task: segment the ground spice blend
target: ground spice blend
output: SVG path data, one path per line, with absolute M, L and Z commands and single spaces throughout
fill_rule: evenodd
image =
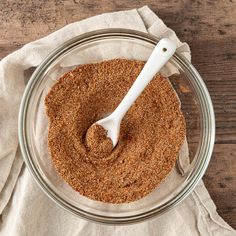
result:
M 122 120 L 119 141 L 116 147 L 112 150 L 108 144 L 96 146 L 96 139 L 104 138 L 104 134 L 98 137 L 96 133 L 92 133 L 86 139 L 87 131 L 92 124 L 114 110 L 121 101 L 143 68 L 144 62 L 140 61 L 120 59 L 116 59 L 93 64 L 82 65 L 62 76 L 52 88 L 46 97 L 45 102 L 47 115 L 49 119 L 48 145 L 53 163 L 60 176 L 74 189 L 86 197 L 103 202 L 114 203 L 123 203 L 137 200 L 149 194 L 168 174 L 174 166 L 180 148 L 186 134 L 184 117 L 181 111 L 179 100 L 169 81 L 161 75 L 156 75 Z

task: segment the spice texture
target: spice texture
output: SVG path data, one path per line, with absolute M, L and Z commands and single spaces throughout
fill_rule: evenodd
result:
M 107 130 L 106 130 L 101 126 L 97 124 L 93 124 L 88 130 L 86 134 L 86 138 L 85 143 L 86 146 L 90 156 L 94 156 L 95 158 L 99 158 L 110 155 L 111 153 L 113 148 L 113 144 L 111 139 L 107 137 Z
M 156 75 L 124 117 L 121 124 L 119 141 L 114 149 L 110 148 L 111 140 L 104 138 L 104 133 L 99 133 L 95 130 L 90 131 L 90 126 L 105 115 L 111 113 L 119 104 L 143 68 L 144 62 L 140 61 L 120 59 L 116 59 L 93 64 L 81 65 L 62 76 L 49 92 L 45 99 L 46 110 L 49 121 L 48 144 L 53 163 L 60 176 L 73 188 L 81 194 L 95 200 L 112 203 L 123 203 L 137 200 L 149 194 L 168 174 L 174 166 L 180 148 L 185 136 L 185 120 L 180 108 L 180 102 L 169 81 L 161 75 Z

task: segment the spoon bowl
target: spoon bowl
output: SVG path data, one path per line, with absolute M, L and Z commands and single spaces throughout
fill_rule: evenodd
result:
M 111 138 L 113 144 L 113 148 L 115 147 L 118 142 L 120 129 L 120 121 L 112 117 L 114 116 L 110 115 L 109 116 L 98 121 L 94 124 L 97 124 L 103 127 L 107 132 L 107 137 Z

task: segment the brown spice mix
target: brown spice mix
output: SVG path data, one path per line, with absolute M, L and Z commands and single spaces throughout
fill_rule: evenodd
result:
M 180 103 L 176 94 L 169 81 L 161 75 L 156 75 L 122 120 L 119 141 L 117 145 L 112 151 L 106 150 L 101 155 L 101 150 L 96 151 L 96 132 L 90 135 L 90 140 L 86 139 L 87 130 L 92 124 L 114 110 L 123 98 L 143 68 L 144 62 L 140 61 L 120 59 L 116 59 L 93 64 L 82 65 L 62 76 L 50 91 L 45 100 L 46 109 L 49 120 L 48 144 L 52 160 L 59 175 L 73 188 L 81 194 L 95 200 L 112 203 L 121 203 L 135 201 L 149 194 L 168 174 L 174 166 L 180 148 L 185 136 L 185 120 L 180 108 Z
M 87 131 L 85 141 L 85 145 L 89 154 L 90 157 L 94 156 L 95 160 L 93 161 L 96 161 L 101 162 L 98 160 L 102 157 L 110 155 L 113 149 L 113 145 L 112 140 L 108 137 L 107 136 L 107 130 L 106 130 L 101 126 L 97 124 L 93 124 Z

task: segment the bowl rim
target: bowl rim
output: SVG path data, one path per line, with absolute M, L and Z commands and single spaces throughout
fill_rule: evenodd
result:
M 190 180 L 186 185 L 179 193 L 164 204 L 156 208 L 154 208 L 146 212 L 139 214 L 122 217 L 108 216 L 100 215 L 88 212 L 78 208 L 67 202 L 50 188 L 38 171 L 32 160 L 29 150 L 26 132 L 26 123 L 27 109 L 33 87 L 44 73 L 48 66 L 61 55 L 76 45 L 80 45 L 89 41 L 90 40 L 95 40 L 116 37 L 134 38 L 148 42 L 154 45 L 160 40 L 158 38 L 150 34 L 134 30 L 126 29 L 115 28 L 111 29 L 105 29 L 97 30 L 74 37 L 60 45 L 47 56 L 36 69 L 29 80 L 24 92 L 20 105 L 18 121 L 18 136 L 22 155 L 28 169 L 37 183 L 46 194 L 55 202 L 63 208 L 75 215 L 90 221 L 107 224 L 126 224 L 135 223 L 149 219 L 155 216 L 160 215 L 171 209 L 185 199 L 195 187 L 201 179 L 206 170 L 210 160 L 213 150 L 215 138 L 215 117 L 212 102 L 208 91 L 200 75 L 192 64 L 182 56 L 176 52 L 174 55 L 175 60 L 181 65 L 185 67 L 194 78 L 201 91 L 202 98 L 205 105 L 205 112 L 208 119 L 203 121 L 207 132 L 204 134 L 205 142 L 202 148 L 203 151 L 197 155 L 203 155 L 198 164 L 198 168 L 196 168 L 190 176 Z

